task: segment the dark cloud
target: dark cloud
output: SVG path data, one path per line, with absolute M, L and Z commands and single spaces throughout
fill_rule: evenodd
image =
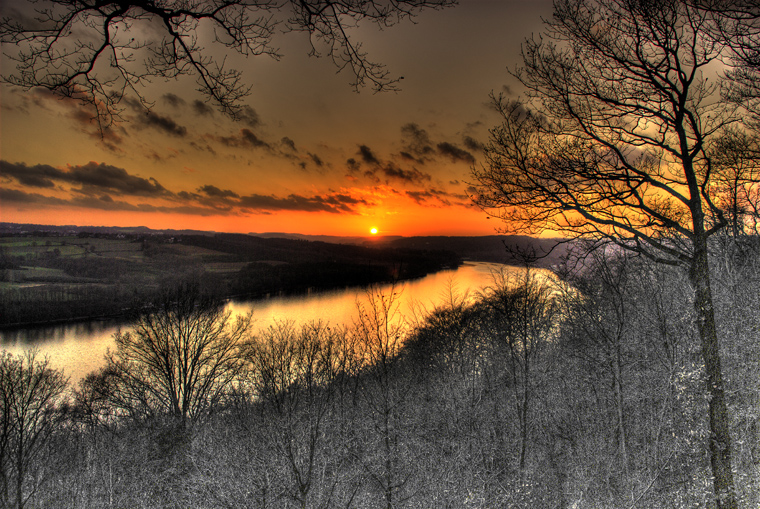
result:
M 470 206 L 470 201 L 468 196 L 449 192 L 438 189 L 427 189 L 420 191 L 405 191 L 406 195 L 420 205 L 433 206 L 437 207 L 457 205 L 462 206 Z
M 170 194 L 162 185 L 152 178 L 147 179 L 129 174 L 125 169 L 101 163 L 91 162 L 85 165 L 71 166 L 64 170 L 47 165 L 37 165 L 29 167 L 22 163 L 13 164 L 6 161 L 0 161 L 0 175 L 12 178 L 22 185 L 33 187 L 50 188 L 54 187 L 56 182 L 81 186 L 74 191 L 84 194 L 98 194 L 104 191 L 113 191 L 123 194 L 138 196 L 164 196 Z
M 412 183 L 423 183 L 431 180 L 433 178 L 428 173 L 423 173 L 416 169 L 406 170 L 392 163 L 389 163 L 382 168 L 382 172 L 387 178 Z
M 308 154 L 308 155 L 317 167 L 321 167 L 320 168 L 324 166 L 324 162 L 317 154 L 309 153 Z
M 359 171 L 361 164 L 353 158 L 349 158 L 346 162 L 346 166 L 348 167 L 350 173 L 355 173 Z
M 216 156 L 217 154 L 215 150 L 207 143 L 198 143 L 194 141 L 190 141 L 189 144 L 191 146 L 197 150 L 202 151 L 207 151 L 213 155 Z
M 428 200 L 434 196 L 431 192 L 427 191 L 407 191 L 405 194 L 418 204 L 422 205 L 427 204 Z
M 171 118 L 157 114 L 151 111 L 146 111 L 139 114 L 135 117 L 139 124 L 149 127 L 155 128 L 168 134 L 174 136 L 183 137 L 187 135 L 187 129 L 183 126 L 179 125 Z
M 211 185 L 206 185 L 197 189 L 198 192 L 204 193 L 207 197 L 230 198 L 239 198 L 238 194 L 230 190 L 222 190 L 215 186 Z
M 22 185 L 31 187 L 46 188 L 50 188 L 55 187 L 54 180 L 63 180 L 65 176 L 64 172 L 51 166 L 42 164 L 36 165 L 29 167 L 22 163 L 10 163 L 4 160 L 0 160 L 0 176 L 8 178 L 12 178 Z
M 418 158 L 431 155 L 434 151 L 429 135 L 426 130 L 422 129 L 415 123 L 407 123 L 400 129 L 405 140 L 407 155 L 411 156 L 412 154 Z
M 371 164 L 380 164 L 380 162 L 373 152 L 368 146 L 364 145 L 360 145 L 358 153 L 361 157 L 364 162 Z
M 7 204 L 34 205 L 38 207 L 45 206 L 59 207 L 60 206 L 73 206 L 89 208 L 99 210 L 125 210 L 134 211 L 147 210 L 148 206 L 138 206 L 121 201 L 118 202 L 105 195 L 98 197 L 75 197 L 68 200 L 50 196 L 46 196 L 36 193 L 28 193 L 20 190 L 0 189 L 0 200 Z
M 443 155 L 449 157 L 453 162 L 459 161 L 466 162 L 471 164 L 475 162 L 475 159 L 473 155 L 465 150 L 453 144 L 446 142 L 442 142 L 437 145 L 438 152 Z
M 132 175 L 122 168 L 96 162 L 59 169 L 48 165 L 29 166 L 0 161 L 0 176 L 5 180 L 40 189 L 54 189 L 58 195 L 51 196 L 3 187 L 0 191 L 0 199 L 9 204 L 56 207 L 69 206 L 88 208 L 95 210 L 179 213 L 208 216 L 216 214 L 273 213 L 280 211 L 291 211 L 341 213 L 357 214 L 357 207 L 371 204 L 366 200 L 347 193 L 332 192 L 322 195 L 307 196 L 296 194 L 284 196 L 254 194 L 243 196 L 229 189 L 223 189 L 211 184 L 198 187 L 195 192 L 180 191 L 175 193 L 166 189 L 154 179 Z M 124 200 L 122 196 L 164 199 L 164 203 L 143 203 Z M 396 178 L 420 178 L 397 168 L 390 168 L 386 173 Z M 67 188 L 59 184 L 71 184 Z
M 293 152 L 298 152 L 297 147 L 296 149 L 295 143 L 291 138 L 287 137 L 284 137 L 280 140 L 282 145 L 289 149 Z
M 221 137 L 213 137 L 228 147 L 240 147 L 265 148 L 269 149 L 270 145 L 266 142 L 262 140 L 254 133 L 250 129 L 244 128 L 240 130 L 240 131 L 238 136 Z
M 241 138 L 249 145 L 253 147 L 270 147 L 267 143 L 263 141 L 255 134 L 251 130 L 247 129 L 241 129 Z
M 403 151 L 398 155 L 400 155 L 402 159 L 415 162 L 424 164 L 424 161 L 412 155 L 409 152 Z
M 67 116 L 71 119 L 96 143 L 107 150 L 117 154 L 125 153 L 119 146 L 123 140 L 123 136 L 126 132 L 123 126 L 116 124 L 106 127 L 99 125 L 93 107 L 71 98 L 63 98 L 46 89 L 37 88 L 28 93 L 23 93 L 19 109 L 28 112 L 28 103 L 32 103 L 41 108 L 48 109 L 47 103 L 53 103 L 65 107 Z M 135 108 L 130 102 L 129 106 Z M 139 102 L 135 103 L 141 107 Z
M 323 196 L 315 196 L 309 197 L 293 194 L 283 197 L 278 197 L 271 195 L 264 195 L 254 194 L 240 198 L 239 206 L 249 209 L 259 211 L 295 211 L 341 213 L 356 213 L 355 206 L 362 204 L 367 205 L 366 200 L 358 199 L 346 194 L 335 194 Z
M 252 128 L 255 128 L 261 125 L 260 117 L 256 111 L 251 107 L 245 104 L 241 109 L 237 116 L 238 120 Z
M 178 108 L 186 104 L 185 100 L 178 96 L 172 93 L 167 93 L 162 96 L 163 101 L 175 108 Z
M 193 111 L 200 116 L 213 116 L 214 110 L 209 106 L 205 103 L 199 100 L 194 100 L 192 104 Z
M 470 136 L 463 136 L 463 142 L 466 148 L 472 151 L 484 151 L 484 145 Z
M 69 203 L 65 201 L 57 198 L 47 197 L 37 193 L 28 193 L 23 191 L 12 189 L 8 189 L 4 188 L 0 188 L 0 202 L 7 204 L 13 203 L 22 204 L 36 204 L 65 205 Z
M 154 128 L 174 136 L 183 137 L 187 136 L 187 129 L 183 126 L 177 124 L 174 120 L 169 117 L 160 115 L 151 110 L 138 100 L 133 98 L 128 97 L 123 99 L 123 102 L 135 112 L 133 119 L 139 126 Z M 162 97 L 172 96 L 174 94 L 167 94 Z
M 73 184 L 80 184 L 84 193 L 91 189 L 106 189 L 129 195 L 142 196 L 164 196 L 170 194 L 158 181 L 153 178 L 146 179 L 138 176 L 130 175 L 125 169 L 101 163 L 91 162 L 85 165 L 77 166 L 69 166 L 66 173 L 68 176 L 67 181 Z

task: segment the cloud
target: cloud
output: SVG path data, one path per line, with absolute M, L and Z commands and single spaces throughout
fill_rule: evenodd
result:
M 446 142 L 442 142 L 437 145 L 438 152 L 443 155 L 448 157 L 455 162 L 459 161 L 466 162 L 471 164 L 475 162 L 475 159 L 473 155 L 465 150 L 453 144 Z
M 159 182 L 152 178 L 146 179 L 142 177 L 131 175 L 124 169 L 102 163 L 90 162 L 84 165 L 70 166 L 65 170 L 42 164 L 29 167 L 22 163 L 12 163 L 2 160 L 0 164 L 0 175 L 16 180 L 19 184 L 30 187 L 49 188 L 55 187 L 56 183 L 64 183 L 81 187 L 72 189 L 81 194 L 97 194 L 108 191 L 137 196 L 165 196 L 170 194 Z
M 317 154 L 311 153 L 309 151 L 308 155 L 311 159 L 314 164 L 318 167 L 323 167 L 325 163 L 324 162 Z
M 197 191 L 203 193 L 207 196 L 211 197 L 226 198 L 239 198 L 238 194 L 230 190 L 222 190 L 212 185 L 206 185 L 197 189 Z
M 484 144 L 476 140 L 470 136 L 463 136 L 463 142 L 466 148 L 472 151 L 484 151 Z
M 192 107 L 195 113 L 200 116 L 213 116 L 214 110 L 209 106 L 205 103 L 199 100 L 193 100 Z
M 291 138 L 287 137 L 283 137 L 280 141 L 282 145 L 283 145 L 287 148 L 293 152 L 298 152 L 295 143 Z
M 356 173 L 360 170 L 361 164 L 353 158 L 349 158 L 346 162 L 346 165 L 349 170 L 350 173 Z
M 69 202 L 57 198 L 49 197 L 36 193 L 28 193 L 20 190 L 8 189 L 4 188 L 0 188 L 0 201 L 6 204 L 14 203 L 25 204 L 38 204 L 45 203 L 55 205 L 65 205 Z
M 252 128 L 255 128 L 261 125 L 260 117 L 256 111 L 251 107 L 245 104 L 241 109 L 237 116 L 239 121 L 247 125 Z
M 10 189 L 0 188 L 0 200 L 7 205 L 15 204 L 22 207 L 26 206 L 45 207 L 75 207 L 95 210 L 110 211 L 145 212 L 173 213 L 206 216 L 218 215 L 220 211 L 213 208 L 185 204 L 181 205 L 157 205 L 145 203 L 139 203 L 135 204 L 120 200 L 115 200 L 106 194 L 98 197 L 92 196 L 77 196 L 66 199 Z
M 405 170 L 392 163 L 389 163 L 382 168 L 382 172 L 387 178 L 412 183 L 416 183 L 420 184 L 431 180 L 433 178 L 429 174 L 420 172 L 420 171 L 414 168 L 410 170 Z
M 123 136 L 126 132 L 123 125 L 114 124 L 105 128 L 98 124 L 93 106 L 71 98 L 61 97 L 46 89 L 36 88 L 28 93 L 22 93 L 17 109 L 29 113 L 29 105 L 33 104 L 46 110 L 51 110 L 50 106 L 63 107 L 68 118 L 72 119 L 82 130 L 86 134 L 98 144 L 104 148 L 116 154 L 121 154 L 125 153 L 119 146 L 123 140 Z M 12 88 L 11 93 L 18 94 L 17 90 Z M 128 103 L 128 106 L 135 108 L 133 104 Z M 135 101 L 140 108 L 140 103 Z
M 380 162 L 373 152 L 368 146 L 364 145 L 360 145 L 358 153 L 361 157 L 362 161 L 371 164 L 375 164 L 379 165 Z
M 20 184 L 25 186 L 43 188 L 51 188 L 56 186 L 54 180 L 61 180 L 65 178 L 65 173 L 58 169 L 48 165 L 41 164 L 28 167 L 23 163 L 17 163 L 13 164 L 4 160 L 0 160 L 0 176 L 14 179 Z
M 162 96 L 163 101 L 175 108 L 178 108 L 186 104 L 185 100 L 178 96 L 172 93 L 167 93 Z
M 83 192 L 89 188 L 106 189 L 129 195 L 142 196 L 163 196 L 170 193 L 158 181 L 153 178 L 146 179 L 138 176 L 130 175 L 125 169 L 101 163 L 90 162 L 85 165 L 77 166 L 69 166 L 67 173 L 68 177 L 67 181 L 73 184 L 81 184 Z
M 154 128 L 164 132 L 167 134 L 179 137 L 183 137 L 187 135 L 187 130 L 185 127 L 178 124 L 171 118 L 163 116 L 151 111 L 146 111 L 138 114 L 135 118 L 140 125 Z
M 456 205 L 463 206 L 470 206 L 469 198 L 465 195 L 458 194 L 436 189 L 427 189 L 420 191 L 406 191 L 405 194 L 419 205 L 439 207 Z
M 247 129 L 242 129 L 240 133 L 242 138 L 244 142 L 253 147 L 269 147 L 269 145 L 265 142 L 259 138 L 251 130 Z
M 254 133 L 250 129 L 244 128 L 240 130 L 239 135 L 226 137 L 222 136 L 210 136 L 226 146 L 231 147 L 254 148 L 264 148 L 271 149 L 270 145 L 266 142 L 262 140 Z
M 349 158 L 346 162 L 346 164 L 350 174 L 354 175 L 359 173 L 363 162 L 372 165 L 363 172 L 363 176 L 372 180 L 377 183 L 384 180 L 387 183 L 392 180 L 420 184 L 431 181 L 432 177 L 429 173 L 424 173 L 415 168 L 409 169 L 405 169 L 393 162 L 387 162 L 381 161 L 369 147 L 365 145 L 360 145 L 358 153 L 361 159 Z M 417 161 L 417 159 L 410 156 L 412 160 Z
M 424 164 L 424 161 L 423 161 L 416 157 L 405 151 L 401 151 L 399 155 L 400 155 L 402 159 L 406 160 L 420 163 Z
M 294 211 L 340 213 L 356 213 L 355 206 L 360 205 L 368 205 L 367 201 L 361 198 L 355 198 L 350 195 L 342 193 L 336 193 L 323 196 L 318 196 L 307 197 L 295 194 L 291 194 L 286 197 L 277 197 L 273 195 L 266 195 L 254 194 L 242 197 L 239 202 L 241 207 L 258 211 Z
M 254 194 L 242 196 L 236 191 L 220 188 L 212 184 L 203 185 L 190 192 L 186 191 L 173 192 L 163 187 L 157 180 L 130 174 L 125 169 L 102 163 L 91 162 L 83 165 L 70 165 L 62 169 L 42 164 L 30 166 L 20 163 L 15 164 L 0 160 L 0 177 L 7 182 L 20 184 L 29 188 L 43 190 L 51 195 L 3 186 L 0 197 L 5 203 L 21 206 L 52 207 L 80 207 L 94 210 L 179 213 L 205 216 L 258 213 L 274 213 L 280 211 L 322 212 L 334 214 L 344 213 L 357 214 L 361 207 L 372 205 L 360 192 L 344 191 L 310 195 L 292 193 L 285 196 Z M 420 175 L 397 168 L 389 167 L 380 171 L 396 178 L 419 180 Z
M 149 109 L 137 99 L 127 97 L 122 100 L 126 105 L 132 109 L 135 115 L 132 119 L 140 126 L 154 128 L 167 134 L 184 138 L 187 134 L 187 128 L 178 124 L 172 119 L 166 116 L 160 115 Z M 172 94 L 166 94 L 162 97 L 166 100 L 171 101 L 175 98 L 183 102 L 183 100 Z M 168 95 L 171 99 L 166 99 Z
M 419 158 L 431 155 L 434 151 L 429 135 L 426 130 L 422 129 L 415 123 L 408 123 L 401 127 L 402 136 L 405 140 L 406 156 L 412 158 Z

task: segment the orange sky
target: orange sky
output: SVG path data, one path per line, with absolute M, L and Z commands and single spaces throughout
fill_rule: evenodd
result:
M 470 204 L 467 185 L 472 165 L 479 164 L 487 130 L 499 119 L 488 109 L 488 94 L 514 85 L 506 69 L 517 63 L 521 40 L 540 29 L 540 15 L 549 15 L 551 2 L 469 0 L 454 8 L 420 13 L 416 25 L 407 22 L 380 32 L 369 25 L 355 32 L 372 58 L 383 62 L 394 75 L 404 76 L 399 93 L 352 92 L 347 74 L 338 74 L 327 59 L 309 58 L 302 34 L 283 34 L 275 41 L 284 57 L 279 62 L 267 57 L 229 57 L 252 87 L 244 118 L 236 123 L 223 116 L 194 91 L 194 79 L 154 83 L 143 92 L 154 104 L 149 113 L 128 101 L 124 121 L 101 136 L 82 105 L 36 90 L 25 92 L 5 86 L 1 88 L 0 221 L 15 222 L 212 230 L 232 232 L 281 232 L 334 235 L 368 235 L 371 227 L 377 227 L 380 235 L 488 235 L 499 225 Z M 5 73 L 11 64 L 4 58 L 2 68 Z

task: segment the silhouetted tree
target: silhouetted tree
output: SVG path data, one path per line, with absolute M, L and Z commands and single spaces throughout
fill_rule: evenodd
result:
M 554 325 L 559 315 L 557 300 L 553 296 L 553 287 L 545 275 L 527 266 L 518 273 L 507 269 L 493 272 L 494 281 L 482 299 L 483 303 L 492 313 L 495 339 L 498 348 L 503 349 L 507 360 L 507 381 L 513 393 L 514 407 L 519 429 L 518 470 L 521 476 L 525 473 L 526 460 L 530 438 L 530 416 L 534 403 L 537 365 L 543 352 L 556 332 Z
M 354 336 L 359 354 L 365 363 L 365 369 L 361 372 L 359 380 L 359 393 L 367 413 L 363 439 L 367 440 L 369 450 L 361 459 L 366 474 L 382 494 L 383 506 L 390 509 L 398 506 L 405 497 L 410 477 L 406 466 L 411 460 L 410 451 L 405 449 L 406 444 L 402 438 L 403 434 L 411 431 L 404 423 L 403 404 L 411 388 L 404 378 L 405 373 L 399 368 L 399 355 L 404 341 L 409 331 L 406 322 L 399 309 L 399 299 L 402 289 L 393 284 L 386 293 L 376 286 L 366 290 L 366 299 L 357 302 L 359 315 L 349 332 Z
M 137 418 L 168 416 L 185 423 L 203 416 L 220 403 L 226 393 L 234 387 L 242 368 L 240 348 L 248 336 L 252 318 L 250 314 L 233 318 L 231 313 L 215 302 L 203 297 L 192 284 L 184 284 L 163 294 L 154 309 L 141 315 L 130 331 L 115 333 L 116 351 L 107 355 L 107 363 L 100 374 L 102 381 L 90 384 L 103 392 L 115 410 Z
M 714 313 L 708 261 L 708 239 L 727 224 L 722 210 L 713 200 L 709 190 L 714 181 L 713 164 L 707 149 L 714 137 L 736 119 L 732 106 L 715 100 L 720 83 L 708 79 L 710 68 L 721 56 L 721 45 L 704 35 L 712 20 L 705 12 L 680 1 L 626 0 L 557 0 L 553 16 L 541 37 L 527 40 L 523 47 L 523 65 L 513 73 L 527 91 L 528 103 L 522 104 L 495 97 L 494 104 L 504 122 L 492 130 L 484 165 L 473 173 L 479 184 L 478 205 L 504 221 L 505 231 L 537 233 L 551 231 L 618 245 L 663 263 L 685 267 L 693 286 L 696 317 L 707 378 L 706 389 L 709 394 L 710 452 L 716 502 L 720 508 L 737 508 L 731 460 L 731 438 Z
M 141 88 L 153 78 L 172 79 L 182 75 L 192 75 L 197 78 L 198 90 L 217 104 L 221 111 L 235 118 L 245 111 L 241 101 L 251 89 L 243 83 L 241 72 L 229 67 L 224 56 L 206 50 L 207 43 L 245 55 L 265 55 L 280 58 L 273 40 L 278 31 L 307 32 L 312 45 L 311 55 L 327 55 L 340 70 L 348 68 L 354 76 L 352 86 L 357 89 L 369 83 L 376 90 L 394 90 L 397 82 L 381 64 L 369 60 L 362 48 L 350 35 L 351 29 L 364 19 L 381 27 L 390 26 L 427 8 L 440 8 L 454 4 L 453 0 L 362 0 L 349 2 L 333 0 L 300 1 L 250 0 L 132 0 L 43 0 L 34 11 L 27 11 L 22 4 L 6 10 L 0 24 L 0 41 L 7 47 L 14 45 L 20 49 L 15 55 L 5 54 L 16 66 L 3 77 L 5 82 L 27 89 L 42 87 L 62 96 L 79 100 L 92 106 L 102 130 L 120 117 L 122 99 L 131 92 L 147 107 Z
M 7 352 L 0 353 L 0 499 L 3 507 L 14 507 L 22 509 L 34 495 L 45 477 L 44 466 L 39 463 L 41 453 L 46 448 L 59 420 L 58 406 L 68 383 L 62 373 L 49 367 L 47 359 L 39 360 L 34 350 L 29 352 L 15 357 Z
M 307 324 L 298 329 L 286 322 L 270 326 L 247 345 L 245 357 L 250 364 L 250 376 L 263 416 L 268 437 L 274 445 L 277 458 L 269 458 L 273 466 L 279 459 L 286 464 L 288 494 L 300 507 L 331 506 L 340 474 L 340 464 L 331 463 L 331 455 L 326 450 L 328 439 L 338 431 L 328 425 L 335 405 L 335 398 L 339 386 L 337 382 L 346 367 L 347 357 L 353 354 L 346 347 L 346 329 L 330 327 L 320 322 Z
M 751 120 L 760 120 L 760 52 L 760 6 L 756 0 L 690 0 L 689 3 L 709 14 L 714 23 L 706 27 L 706 32 L 719 44 L 725 46 L 728 52 L 724 62 L 727 66 L 727 76 L 730 80 L 725 90 L 727 99 L 746 105 L 752 114 Z
M 745 130 L 732 129 L 726 131 L 711 148 L 711 155 L 714 161 L 713 167 L 715 186 L 713 191 L 716 195 L 718 204 L 723 210 L 728 222 L 728 233 L 735 238 L 748 233 L 758 233 L 758 225 L 760 221 L 760 143 L 756 135 Z

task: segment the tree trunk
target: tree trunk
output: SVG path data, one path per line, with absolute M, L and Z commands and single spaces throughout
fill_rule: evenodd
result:
M 519 470 L 521 481 L 525 481 L 525 468 L 528 437 L 528 408 L 530 397 L 529 379 L 530 375 L 529 370 L 529 362 L 526 355 L 523 371 L 522 401 L 519 407 L 520 431 Z M 527 348 L 524 343 L 522 348 Z
M 718 509 L 738 509 L 738 503 L 736 499 L 731 460 L 732 453 L 728 411 L 726 402 L 712 297 L 710 284 L 707 245 L 706 240 L 698 238 L 695 242 L 695 252 L 689 275 L 694 289 L 695 297 L 694 301 L 701 344 L 701 349 L 707 377 L 707 390 L 709 397 L 710 454 L 715 496 Z
M 622 375 L 619 338 L 617 338 L 614 346 L 613 359 L 613 381 L 616 410 L 618 425 L 618 443 L 625 474 L 628 475 L 627 437 L 625 424 L 624 399 L 621 379 Z

